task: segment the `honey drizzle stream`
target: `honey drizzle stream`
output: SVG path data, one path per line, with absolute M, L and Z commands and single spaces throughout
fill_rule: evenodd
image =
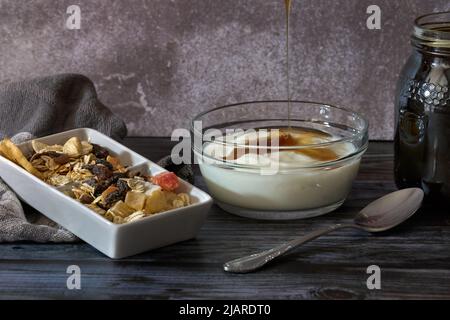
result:
M 314 138 L 325 137 L 331 137 L 328 133 L 313 129 L 299 128 L 291 128 L 291 107 L 290 84 L 289 38 L 289 29 L 290 19 L 292 0 L 284 0 L 286 12 L 286 80 L 288 116 L 288 127 L 280 129 L 280 136 L 276 137 L 279 148 L 280 147 L 279 151 L 291 151 L 308 156 L 313 159 L 320 161 L 333 161 L 338 159 L 338 156 L 335 151 L 326 147 L 313 148 L 315 147 L 307 148 L 291 149 L 282 147 L 293 147 L 311 144 Z M 226 161 L 232 161 L 237 159 L 244 155 L 252 153 L 260 154 L 261 150 L 253 148 L 250 148 L 250 146 L 257 146 L 261 145 L 259 138 L 254 141 L 246 141 L 244 144 L 249 146 L 249 147 L 235 147 L 231 153 L 221 158 Z M 269 147 L 272 145 L 272 138 L 271 136 L 264 146 Z
M 283 0 L 285 1 L 286 17 L 286 82 L 287 90 L 288 118 L 288 127 L 290 130 L 291 126 L 291 106 L 290 85 L 290 77 L 289 44 L 289 31 L 290 17 L 292 0 Z

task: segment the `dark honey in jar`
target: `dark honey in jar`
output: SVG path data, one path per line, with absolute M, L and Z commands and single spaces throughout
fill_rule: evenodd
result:
M 416 20 L 411 43 L 413 47 L 412 53 L 402 71 L 398 85 L 396 105 L 395 158 L 395 178 L 398 188 L 419 187 L 423 189 L 429 202 L 450 205 L 450 12 L 425 15 Z

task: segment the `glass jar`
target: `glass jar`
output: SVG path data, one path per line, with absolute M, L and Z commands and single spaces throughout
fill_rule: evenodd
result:
M 395 161 L 394 166 L 396 183 L 399 188 L 414 187 L 421 187 L 425 192 L 426 198 L 434 203 L 450 204 L 450 39 L 450 11 L 425 15 L 416 19 L 411 43 L 413 47 L 412 53 L 402 71 L 397 88 L 395 144 Z

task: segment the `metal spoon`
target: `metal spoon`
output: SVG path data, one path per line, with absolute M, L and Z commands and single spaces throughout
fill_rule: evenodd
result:
M 291 250 L 305 243 L 336 230 L 344 228 L 354 228 L 366 231 L 371 233 L 384 231 L 395 227 L 409 218 L 420 208 L 424 195 L 423 191 L 418 188 L 410 188 L 394 192 L 380 198 L 371 203 L 359 212 L 354 218 L 353 223 L 343 224 L 338 224 L 312 232 L 304 236 L 268 250 L 238 259 L 230 261 L 224 264 L 224 270 L 228 272 L 239 273 L 246 273 L 254 271 L 260 268 L 269 262 Z

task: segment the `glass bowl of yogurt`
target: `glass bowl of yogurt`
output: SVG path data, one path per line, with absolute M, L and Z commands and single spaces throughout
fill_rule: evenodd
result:
M 305 218 L 321 215 L 333 211 L 342 205 L 351 189 L 353 181 L 357 175 L 361 158 L 368 145 L 368 122 L 358 113 L 342 108 L 323 103 L 299 101 L 256 101 L 223 106 L 202 113 L 195 117 L 191 124 L 192 149 L 196 160 L 210 193 L 221 208 L 228 212 L 244 217 L 271 220 L 285 220 Z

